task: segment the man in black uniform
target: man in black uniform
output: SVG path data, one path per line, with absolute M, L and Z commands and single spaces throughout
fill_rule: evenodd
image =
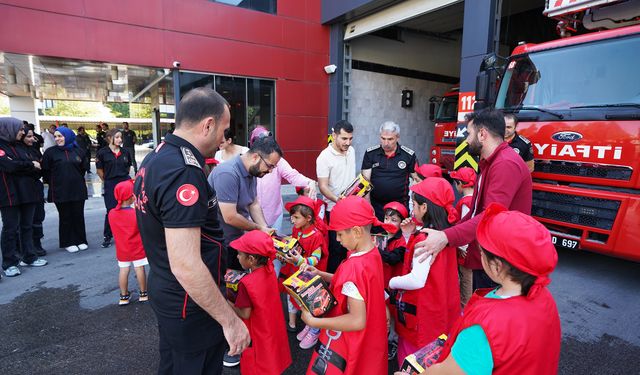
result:
M 136 133 L 132 130 L 129 129 L 129 122 L 122 122 L 123 128 L 122 134 L 123 142 L 123 146 L 130 154 L 134 169 L 134 173 L 137 173 L 138 167 L 137 162 L 135 156 L 135 145 L 137 141 Z
M 530 172 L 534 172 L 534 156 L 532 144 L 530 140 L 523 136 L 518 134 L 516 130 L 518 122 L 517 118 L 513 113 L 504 114 L 505 126 L 505 135 L 504 140 L 507 141 L 513 150 L 520 155 L 525 162 Z
M 390 120 L 380 126 L 380 144 L 367 149 L 364 155 L 362 165 L 362 174 L 373 184 L 373 189 L 370 194 L 371 203 L 379 220 L 384 220 L 384 212 L 383 207 L 388 203 L 394 201 L 400 202 L 408 208 L 409 198 L 409 176 L 415 178 L 414 168 L 416 161 L 416 156 L 414 151 L 407 147 L 398 144 L 400 129 L 398 125 Z
M 150 265 L 149 288 L 150 300 L 158 321 L 161 360 L 158 374 L 221 374 L 223 355 L 227 340 L 232 355 L 241 353 L 249 344 L 248 330 L 223 297 L 220 290 L 226 265 L 226 250 L 223 243 L 223 235 L 218 216 L 218 202 L 214 191 L 207 182 L 204 170 L 205 156 L 211 157 L 222 141 L 224 130 L 229 127 L 230 115 L 227 102 L 218 94 L 209 88 L 196 88 L 187 93 L 179 104 L 176 119 L 177 125 L 174 134 L 168 135 L 160 145 L 143 160 L 135 181 L 136 209 L 138 226 Z
M 96 151 L 106 146 L 107 146 L 106 135 L 106 133 L 108 129 L 108 124 L 104 123 L 97 125 L 96 130 L 96 138 L 98 145 L 97 144 L 97 149 Z

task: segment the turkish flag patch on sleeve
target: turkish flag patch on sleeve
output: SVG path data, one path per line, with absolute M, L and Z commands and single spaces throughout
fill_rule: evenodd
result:
M 191 206 L 195 204 L 198 200 L 199 196 L 199 192 L 195 186 L 190 184 L 182 184 L 178 189 L 176 193 L 176 197 L 179 203 L 185 206 Z

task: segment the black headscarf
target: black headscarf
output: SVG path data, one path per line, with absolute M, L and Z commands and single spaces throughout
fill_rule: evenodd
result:
M 22 121 L 12 117 L 2 117 L 0 120 L 0 139 L 9 142 L 15 142 L 17 137 L 18 132 L 23 129 L 23 125 Z

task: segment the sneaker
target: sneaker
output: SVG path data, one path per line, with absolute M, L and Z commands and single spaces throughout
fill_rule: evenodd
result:
M 111 244 L 111 238 L 109 237 L 104 237 L 103 242 L 101 245 L 102 248 L 108 248 Z
M 299 347 L 303 349 L 309 349 L 315 346 L 316 342 L 317 344 L 319 334 L 313 334 L 312 332 L 308 332 L 308 333 L 299 344 Z
M 149 301 L 148 292 L 146 291 L 140 291 L 139 294 L 139 302 L 145 302 Z
M 307 325 L 305 325 L 304 329 L 298 333 L 296 337 L 298 341 L 299 341 L 303 340 L 308 333 L 310 329 L 311 328 Z
M 77 246 L 79 250 L 84 250 L 88 249 L 88 245 L 83 243 L 84 244 L 80 244 Z
M 129 304 L 130 302 L 130 294 L 128 291 L 127 294 L 123 295 L 124 294 L 120 294 L 119 301 L 119 306 L 124 306 Z
M 240 355 L 232 356 L 228 355 L 228 349 L 224 354 L 223 361 L 223 365 L 226 367 L 234 367 L 239 365 L 240 361 Z
M 73 245 L 65 248 L 68 252 L 73 253 L 77 252 L 78 250 L 79 252 L 79 248 L 77 246 Z
M 398 348 L 398 343 L 395 341 L 389 341 L 388 344 L 388 359 L 389 361 L 394 359 L 396 357 Z
M 8 267 L 4 272 L 7 277 L 14 277 L 20 275 L 21 273 L 18 267 L 16 266 L 10 266 L 12 267 Z
M 19 265 L 23 267 L 29 266 L 34 267 L 40 267 L 44 266 L 48 264 L 48 261 L 42 258 L 37 258 L 35 261 L 29 264 L 25 263 L 24 261 L 20 261 Z

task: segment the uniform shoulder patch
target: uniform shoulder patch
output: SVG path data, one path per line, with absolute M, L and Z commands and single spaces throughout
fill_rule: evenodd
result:
M 369 152 L 373 151 L 381 147 L 381 146 L 379 143 L 378 145 L 372 146 L 366 149 L 368 150 L 365 151 Z
M 410 155 L 414 155 L 415 151 L 403 145 L 401 145 L 401 149 L 408 153 Z
M 518 133 L 518 137 L 527 144 L 529 144 L 532 142 L 529 139 L 519 134 Z
M 194 166 L 200 168 L 202 168 L 200 164 L 197 159 L 193 153 L 189 148 L 182 146 L 180 148 L 184 159 L 185 165 L 189 165 Z

